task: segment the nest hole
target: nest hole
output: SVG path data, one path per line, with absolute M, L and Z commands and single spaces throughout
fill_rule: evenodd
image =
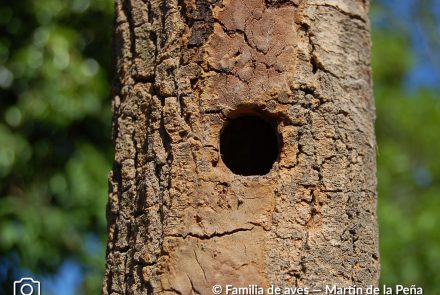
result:
M 273 165 L 278 159 L 280 150 L 280 142 L 278 133 L 271 119 L 260 114 L 242 114 L 242 115 L 231 119 L 227 121 L 220 135 L 220 149 L 221 157 L 225 165 L 235 174 L 246 176 L 257 175 L 265 175 L 272 169 Z

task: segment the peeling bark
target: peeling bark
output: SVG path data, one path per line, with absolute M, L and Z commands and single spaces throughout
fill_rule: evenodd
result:
M 213 284 L 276 286 L 322 287 L 327 284 L 367 286 L 377 284 L 379 267 L 376 215 L 376 199 L 374 113 L 370 64 L 370 37 L 367 0 L 116 0 L 114 42 L 116 78 L 113 84 L 113 136 L 116 154 L 113 169 L 109 176 L 108 229 L 107 259 L 103 294 L 211 294 Z M 268 174 L 260 176 L 235 176 L 224 164 L 219 153 L 219 135 L 224 125 L 235 111 L 242 108 L 268 113 L 274 120 L 282 141 L 279 159 Z

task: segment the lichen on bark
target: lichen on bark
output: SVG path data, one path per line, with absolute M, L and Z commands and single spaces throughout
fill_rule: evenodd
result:
M 366 286 L 377 283 L 379 266 L 377 245 L 374 110 L 371 83 L 368 2 L 361 0 L 116 0 L 115 10 L 114 41 L 116 77 L 113 84 L 113 132 L 115 159 L 109 182 L 107 263 L 103 289 L 103 294 L 210 294 L 213 284 L 244 286 L 251 284 L 284 286 L 321 287 L 326 284 Z M 268 174 L 260 176 L 236 176 L 224 165 L 219 154 L 219 134 L 230 117 L 240 107 L 266 113 L 273 117 L 282 140 L 281 156 Z

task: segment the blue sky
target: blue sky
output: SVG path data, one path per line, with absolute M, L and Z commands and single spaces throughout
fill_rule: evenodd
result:
M 428 87 L 440 89 L 440 0 L 381 0 L 375 2 L 382 4 L 384 8 L 380 13 L 372 16 L 373 30 L 383 26 L 404 34 L 410 42 L 413 54 L 414 62 L 412 69 L 407 74 L 404 87 L 410 90 L 417 90 L 421 88 Z M 425 11 L 423 11 L 421 4 L 426 5 Z

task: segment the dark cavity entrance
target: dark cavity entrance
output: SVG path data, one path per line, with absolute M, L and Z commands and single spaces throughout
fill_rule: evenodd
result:
M 268 121 L 261 117 L 256 115 L 247 115 L 231 119 L 223 129 L 220 138 L 220 150 L 222 159 L 225 164 L 233 173 L 246 176 L 253 175 L 263 175 L 268 173 L 277 159 L 279 154 L 279 143 L 277 134 L 274 127 Z

